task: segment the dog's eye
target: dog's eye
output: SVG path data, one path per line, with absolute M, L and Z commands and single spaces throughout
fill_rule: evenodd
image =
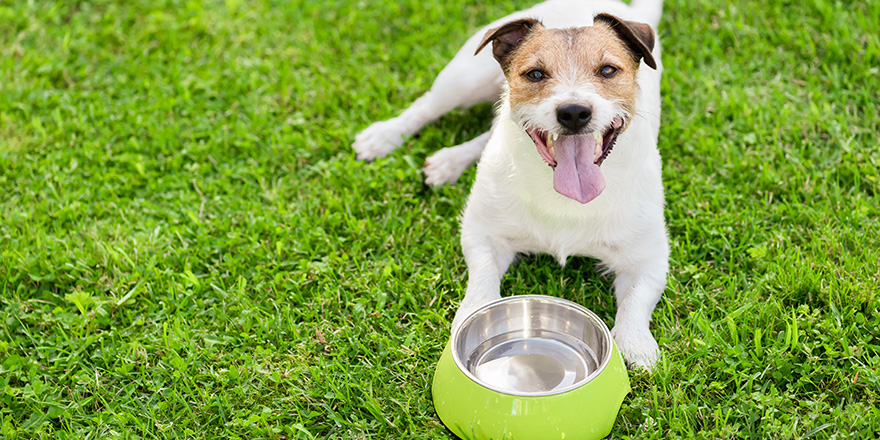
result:
M 606 65 L 602 67 L 601 68 L 599 73 L 604 77 L 607 78 L 611 78 L 617 74 L 619 70 L 619 69 L 610 65 Z
M 524 76 L 528 79 L 533 82 L 537 82 L 543 80 L 546 76 L 546 74 L 540 70 L 536 69 L 534 69 L 524 74 Z

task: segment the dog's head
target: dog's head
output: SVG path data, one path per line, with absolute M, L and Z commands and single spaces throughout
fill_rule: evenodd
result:
M 599 167 L 610 153 L 618 137 L 627 127 L 634 114 L 638 89 L 636 75 L 642 58 L 649 67 L 656 69 L 656 63 L 651 53 L 654 43 L 654 33 L 649 25 L 621 20 L 606 13 L 595 16 L 593 26 L 567 29 L 547 29 L 537 20 L 527 19 L 518 20 L 488 31 L 478 48 L 477 53 L 491 42 L 494 56 L 501 66 L 508 81 L 508 97 L 512 117 L 532 138 L 539 154 L 554 170 L 554 187 L 559 193 L 585 204 L 597 196 L 605 189 L 605 181 Z

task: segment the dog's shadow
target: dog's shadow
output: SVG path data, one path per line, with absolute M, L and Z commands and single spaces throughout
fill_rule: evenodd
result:
M 436 121 L 426 126 L 407 143 L 413 154 L 424 159 L 443 148 L 454 146 L 468 141 L 484 133 L 490 129 L 494 115 L 492 103 L 482 103 L 467 109 L 457 109 L 446 114 Z
M 614 298 L 612 288 L 612 276 L 604 274 L 597 266 L 597 260 L 585 257 L 569 257 L 564 267 L 560 266 L 555 258 L 549 255 L 524 255 L 514 264 L 503 278 L 501 288 L 502 296 L 523 295 L 530 294 L 547 295 L 566 299 L 582 305 L 591 310 L 607 323 L 612 323 L 615 315 Z

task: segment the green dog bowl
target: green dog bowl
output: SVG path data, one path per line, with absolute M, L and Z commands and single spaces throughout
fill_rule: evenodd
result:
M 607 327 L 595 314 L 578 304 L 554 297 L 530 295 L 504 298 L 488 304 L 467 317 L 453 332 L 436 368 L 432 390 L 435 409 L 443 423 L 456 435 L 463 439 L 482 440 L 602 439 L 610 433 L 622 402 L 630 387 L 625 365 Z

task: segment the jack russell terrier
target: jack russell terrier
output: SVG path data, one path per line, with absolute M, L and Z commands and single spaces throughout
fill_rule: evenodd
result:
M 357 136 L 353 146 L 360 160 L 370 160 L 387 155 L 425 125 L 453 109 L 501 98 L 491 130 L 464 144 L 442 149 L 427 159 L 424 171 L 427 185 L 455 183 L 464 170 L 479 159 L 476 179 L 461 220 L 461 243 L 468 268 L 468 286 L 453 322 L 453 329 L 479 307 L 500 297 L 501 278 L 518 254 L 549 253 L 563 265 L 570 254 L 598 259 L 604 271 L 613 274 L 617 311 L 612 334 L 629 365 L 652 369 L 660 350 L 649 329 L 650 317 L 666 285 L 669 249 L 664 217 L 664 198 L 657 141 L 660 119 L 660 48 L 653 31 L 660 19 L 663 0 L 633 0 L 630 5 L 615 1 L 550 0 L 494 22 L 472 37 L 438 76 L 430 90 L 396 118 L 371 125 Z

